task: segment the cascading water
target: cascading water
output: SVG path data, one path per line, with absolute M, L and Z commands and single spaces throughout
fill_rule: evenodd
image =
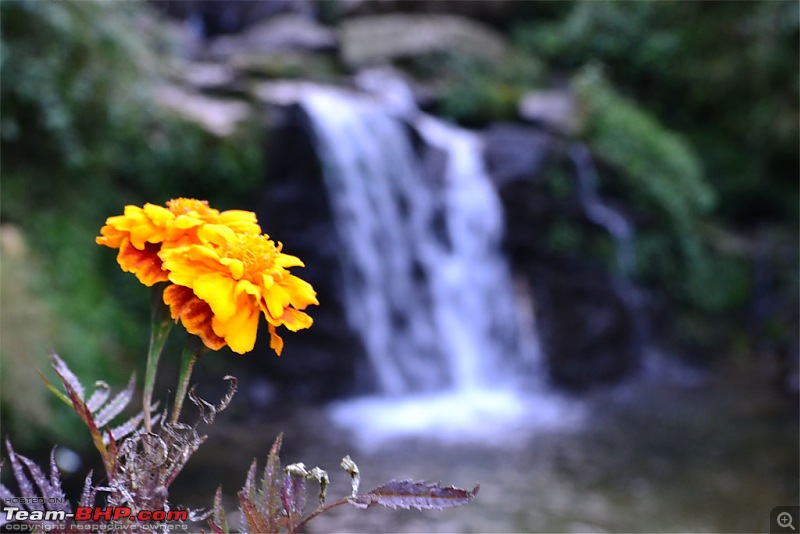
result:
M 614 240 L 616 245 L 617 267 L 623 276 L 630 276 L 636 268 L 633 246 L 633 228 L 626 218 L 619 212 L 602 202 L 596 189 L 597 177 L 590 151 L 584 144 L 576 143 L 570 146 L 568 153 L 575 167 L 578 186 L 579 200 L 588 219 L 595 224 L 605 229 Z
M 341 242 L 348 321 L 363 339 L 384 393 L 394 395 L 420 391 L 477 388 L 492 383 L 509 382 L 525 351 L 535 351 L 535 345 L 524 346 L 524 335 L 515 313 L 513 288 L 499 249 L 502 232 L 501 204 L 483 168 L 477 138 L 426 116 L 418 124 L 423 138 L 447 154 L 447 164 L 439 183 L 426 183 L 406 129 L 375 102 L 320 87 L 306 93 L 300 101 L 312 119 Z
M 483 165 L 481 141 L 477 136 L 409 108 L 400 98 L 388 103 L 372 97 L 314 85 L 293 86 L 292 99 L 304 108 L 310 117 L 340 241 L 347 320 L 363 341 L 380 387 L 380 396 L 341 402 L 331 406 L 333 420 L 359 433 L 361 444 L 400 434 L 434 433 L 461 435 L 475 431 L 502 439 L 491 429 L 504 422 L 518 421 L 528 415 L 530 399 L 520 396 L 521 377 L 537 367 L 540 351 L 530 315 L 523 318 L 518 312 L 517 294 L 500 248 L 503 231 L 502 205 Z M 393 114 L 401 110 L 426 144 L 445 161 L 434 177 L 423 172 L 423 162 L 412 145 L 408 125 Z M 538 402 L 537 420 L 563 420 L 556 402 Z
M 623 214 L 603 202 L 597 191 L 597 173 L 588 147 L 580 142 L 570 146 L 568 154 L 575 167 L 578 186 L 578 196 L 587 219 L 604 229 L 615 242 L 617 267 L 621 276 L 614 280 L 614 289 L 631 312 L 633 327 L 633 343 L 638 353 L 645 348 L 648 328 L 643 310 L 641 294 L 631 279 L 636 270 L 636 260 L 634 248 L 634 234 L 633 227 Z

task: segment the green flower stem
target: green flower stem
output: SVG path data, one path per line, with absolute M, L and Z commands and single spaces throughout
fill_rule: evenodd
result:
M 191 375 L 194 365 L 201 355 L 207 350 L 198 337 L 190 335 L 184 348 L 178 382 L 178 387 L 172 414 L 170 421 L 177 424 L 186 395 Z
M 152 398 L 158 363 L 166 341 L 173 324 L 168 307 L 163 302 L 163 293 L 166 283 L 159 283 L 154 286 L 151 297 L 151 333 L 145 375 L 145 380 L 143 394 L 143 410 L 145 431 L 150 432 L 152 428 L 151 413 Z

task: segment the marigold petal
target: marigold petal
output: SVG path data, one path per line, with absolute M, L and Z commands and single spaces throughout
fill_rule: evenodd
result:
M 220 258 L 217 252 L 210 248 L 198 245 L 190 245 L 181 247 L 169 248 L 162 247 L 159 256 L 163 262 L 163 268 L 169 272 L 169 279 L 175 284 L 193 287 L 197 278 L 203 274 L 213 272 L 225 273 L 219 265 Z
M 128 239 L 124 239 L 120 245 L 117 260 L 123 271 L 135 273 L 140 282 L 149 287 L 156 283 L 168 280 L 168 273 L 163 270 L 162 262 L 158 255 L 158 245 L 146 243 L 143 250 L 138 250 L 132 245 Z
M 238 306 L 235 314 L 226 321 L 221 320 L 218 316 L 214 317 L 212 324 L 213 324 L 214 332 L 225 339 L 232 351 L 241 354 L 251 351 L 254 347 L 257 334 L 260 313 L 253 305 L 241 305 L 242 299 L 251 297 L 243 297 L 239 300 L 240 306 Z
M 286 268 L 298 266 L 299 267 L 304 267 L 305 265 L 300 259 L 294 256 L 286 254 L 279 253 L 275 259 L 275 264 L 280 267 Z
M 223 321 L 229 320 L 237 311 L 237 299 L 234 292 L 237 284 L 233 279 L 217 274 L 208 274 L 200 276 L 195 279 L 193 288 L 196 295 L 201 299 L 208 303 L 216 317 Z
M 257 218 L 255 213 L 242 210 L 229 210 L 221 213 L 218 219 L 219 223 L 228 227 L 237 233 L 260 234 L 261 229 L 257 222 Z
M 172 284 L 165 288 L 163 297 L 164 301 L 170 308 L 172 319 L 179 319 L 189 333 L 199 336 L 205 345 L 212 350 L 218 350 L 227 344 L 225 339 L 214 332 L 213 325 L 213 312 L 208 304 L 196 296 L 190 288 Z
M 270 346 L 276 353 L 279 357 L 281 355 L 284 344 L 283 340 L 277 333 L 275 328 L 271 323 L 268 326 L 270 337 Z
M 181 214 L 183 215 L 178 215 L 175 219 L 174 224 L 176 228 L 181 230 L 185 230 L 199 226 L 205 223 L 200 218 L 185 214 Z
M 245 266 L 243 262 L 239 259 L 227 258 L 221 258 L 220 263 L 228 268 L 231 275 L 235 280 L 241 279 L 243 275 L 245 270 Z
M 230 228 L 226 226 L 217 224 L 205 224 L 198 229 L 198 238 L 205 243 L 220 247 L 224 247 L 229 243 L 233 243 L 238 242 L 237 234 Z
M 313 324 L 313 319 L 303 312 L 292 308 L 286 308 L 281 318 L 283 324 L 291 331 L 296 331 L 309 328 Z
M 294 275 L 288 274 L 282 278 L 282 283 L 292 294 L 291 305 L 299 309 L 303 309 L 311 304 L 318 305 L 319 303 L 316 297 L 316 293 L 311 284 Z
M 290 304 L 291 298 L 291 294 L 283 287 L 277 284 L 274 284 L 264 292 L 263 300 L 269 314 L 275 318 L 279 318 L 283 315 L 284 309 Z

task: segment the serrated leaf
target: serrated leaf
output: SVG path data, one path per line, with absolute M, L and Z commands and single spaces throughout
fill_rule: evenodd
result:
M 347 501 L 359 508 L 367 508 L 376 504 L 394 509 L 399 508 L 407 509 L 414 508 L 421 510 L 441 510 L 467 504 L 478 493 L 480 485 L 476 485 L 472 490 L 467 490 L 450 486 L 442 487 L 440 483 L 430 483 L 425 481 L 395 480 L 360 495 L 356 498 L 351 498 Z
M 107 399 L 111 390 L 110 386 L 106 383 L 102 381 L 98 381 L 94 384 L 97 388 L 86 403 L 89 410 L 93 413 L 99 409 Z
M 85 478 L 84 485 L 80 499 L 78 505 L 79 506 L 89 507 L 94 505 L 94 500 L 96 492 L 93 488 L 92 483 L 92 478 L 93 472 L 91 469 Z
M 33 480 L 39 489 L 41 497 L 43 497 L 45 502 L 50 502 L 51 498 L 57 497 L 53 493 L 51 485 L 41 469 L 30 459 L 24 456 L 17 454 L 18 459 L 26 466 Z
M 281 498 L 282 485 L 281 476 L 282 471 L 280 457 L 280 452 L 282 445 L 283 433 L 279 433 L 270 449 L 262 480 L 262 490 L 264 494 L 268 526 L 273 531 L 277 531 L 278 525 L 277 521 L 282 507 Z
M 68 384 L 75 392 L 79 399 L 83 401 L 85 394 L 84 388 L 78 379 L 63 360 L 58 355 L 54 353 L 51 357 L 54 362 L 52 365 L 58 375 L 64 384 Z
M 254 458 L 248 470 L 244 486 L 242 490 L 249 499 L 253 499 L 255 494 L 256 489 L 255 484 L 255 476 L 257 465 L 257 460 Z
M 110 456 L 95 422 L 94 417 L 79 394 L 74 388 L 71 380 L 61 374 L 64 368 L 69 375 L 71 373 L 64 363 L 55 354 L 53 357 L 56 361 L 61 363 L 61 367 L 57 367 L 54 363 L 54 369 L 62 382 L 71 402 L 73 408 L 89 429 L 93 443 L 98 451 L 101 455 L 107 474 L 110 478 L 114 470 L 114 457 Z
M 211 519 L 209 520 L 209 524 L 215 534 L 226 534 L 229 532 L 229 528 L 227 524 L 222 498 L 221 484 L 217 489 L 215 493 Z
M 95 417 L 95 424 L 99 427 L 105 426 L 116 416 L 123 411 L 133 397 L 135 386 L 135 375 L 132 375 L 126 388 L 118 394 L 99 411 Z
M 249 532 L 258 533 L 266 533 L 271 532 L 264 518 L 250 499 L 243 492 L 239 492 L 239 498 L 241 510 L 245 518 Z
M 32 483 L 25 474 L 23 467 L 9 440 L 6 440 L 6 445 L 10 462 L 12 466 L 12 471 L 19 487 L 21 494 L 20 496 L 29 499 L 26 502 L 31 510 L 43 510 L 41 504 L 37 502 L 39 496 L 35 493 Z
M 16 497 L 9 489 L 2 484 L 0 484 L 0 500 L 5 503 L 13 502 Z M 0 514 L 0 527 L 1 527 L 9 522 L 5 519 L 6 515 L 4 514 Z
M 129 419 L 124 423 L 110 430 L 111 439 L 118 441 L 137 430 L 142 421 L 144 416 L 143 411 Z M 108 436 L 104 436 L 104 441 L 107 445 L 110 441 Z
M 60 474 L 55 458 L 55 447 L 51 450 L 50 461 L 50 475 L 49 480 L 52 491 L 52 496 L 54 497 L 53 504 L 58 503 L 58 507 L 53 509 L 61 510 L 70 513 L 71 511 L 71 506 L 64 493 L 61 485 Z
M 302 512 L 305 506 L 306 496 L 306 482 L 304 477 L 297 476 L 287 473 L 284 479 L 281 495 L 281 500 L 284 509 L 289 517 L 289 521 L 293 524 L 297 518 Z

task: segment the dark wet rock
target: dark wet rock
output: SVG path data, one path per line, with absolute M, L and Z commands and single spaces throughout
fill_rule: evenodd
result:
M 315 11 L 314 5 L 308 0 L 197 0 L 169 1 L 156 0 L 151 3 L 158 9 L 171 17 L 193 27 L 195 32 L 206 37 L 236 33 L 262 20 L 287 12 L 300 13 L 310 17 Z
M 352 395 L 369 389 L 371 383 L 364 348 L 347 323 L 340 283 L 342 279 L 338 239 L 319 162 L 315 153 L 308 117 L 297 105 L 274 108 L 271 113 L 273 125 L 266 157 L 270 164 L 265 188 L 256 210 L 260 222 L 274 240 L 286 243 L 285 252 L 302 258 L 307 267 L 292 270 L 313 285 L 317 292 L 320 306 L 311 306 L 306 310 L 314 320 L 313 328 L 295 333 L 284 331 L 285 348 L 282 356 L 276 359 L 270 347 L 265 324 L 259 335 L 252 364 L 272 382 L 280 398 L 317 401 Z
M 645 313 L 635 300 L 636 293 L 629 281 L 615 278 L 597 258 L 593 258 L 586 250 L 591 239 L 614 240 L 587 219 L 584 209 L 576 195 L 554 196 L 548 186 L 547 175 L 563 158 L 557 143 L 551 143 L 544 170 L 541 161 L 523 150 L 513 151 L 511 142 L 502 143 L 504 137 L 530 137 L 528 144 L 521 142 L 521 147 L 533 145 L 535 130 L 520 129 L 496 136 L 494 144 L 505 149 L 506 159 L 496 155 L 497 162 L 489 165 L 505 173 L 500 186 L 501 196 L 506 212 L 506 247 L 509 252 L 513 271 L 527 281 L 533 292 L 537 325 L 550 379 L 555 384 L 578 390 L 585 389 L 597 384 L 617 381 L 631 374 L 638 366 L 643 344 L 642 317 L 636 315 Z M 584 240 L 567 249 L 555 247 L 548 237 L 554 227 L 567 225 Z
M 492 177 L 499 186 L 515 180 L 531 181 L 540 173 L 553 149 L 553 140 L 551 136 L 539 129 L 508 123 L 491 125 L 485 132 L 485 156 L 488 169 Z
M 528 274 L 536 300 L 536 315 L 543 351 L 546 356 L 550 378 L 556 384 L 575 389 L 584 389 L 596 384 L 618 381 L 631 373 L 638 365 L 640 347 L 637 342 L 635 313 L 613 280 L 607 273 L 576 265 L 537 263 L 529 267 Z

